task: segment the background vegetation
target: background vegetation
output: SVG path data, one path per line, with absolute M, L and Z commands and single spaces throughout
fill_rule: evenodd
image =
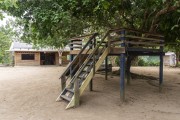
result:
M 72 37 L 77 36 L 88 33 L 95 32 L 103 32 L 109 29 L 123 27 L 146 31 L 154 33 L 159 33 L 165 35 L 165 43 L 168 48 L 175 50 L 177 54 L 179 54 L 180 36 L 180 0 L 93 0 L 95 1 L 89 0 L 13 0 L 12 4 L 10 4 L 12 0 L 5 0 L 0 2 L 0 9 L 16 17 L 20 18 L 19 25 L 23 26 L 23 34 L 22 39 L 26 42 L 31 42 L 37 45 L 45 46 L 47 45 L 54 46 L 58 48 L 64 47 L 68 43 L 68 39 Z

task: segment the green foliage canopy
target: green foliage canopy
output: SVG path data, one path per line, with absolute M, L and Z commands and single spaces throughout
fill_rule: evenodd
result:
M 6 52 L 4 51 L 9 50 L 11 42 L 11 34 L 12 36 L 11 32 L 12 33 L 11 29 L 8 29 L 4 27 L 0 27 L 0 63 L 3 63 L 6 55 Z
M 13 15 L 22 18 L 23 21 L 22 24 L 24 27 L 24 40 L 37 44 L 48 45 L 52 45 L 58 47 L 62 47 L 67 43 L 67 39 L 74 36 L 79 35 L 90 32 L 109 29 L 110 28 L 115 28 L 124 27 L 137 29 L 151 32 L 164 34 L 166 39 L 167 43 L 176 41 L 180 39 L 180 4 L 180 0 L 93 0 L 55 0 L 18 0 L 16 3 L 19 8 L 13 7 L 8 7 L 3 9 L 9 12 Z

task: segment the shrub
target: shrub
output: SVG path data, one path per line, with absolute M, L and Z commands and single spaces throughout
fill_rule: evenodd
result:
M 156 57 L 151 57 L 147 56 L 147 57 L 142 58 L 144 57 L 138 57 L 138 66 L 159 66 L 159 62 Z

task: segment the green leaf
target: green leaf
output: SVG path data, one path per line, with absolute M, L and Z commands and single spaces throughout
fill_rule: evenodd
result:
M 173 30 L 174 30 L 174 29 L 179 27 L 179 25 L 175 25 L 170 29 Z
M 167 2 L 165 1 L 167 0 L 162 0 L 163 3 Z
M 106 1 L 103 1 L 102 3 L 103 7 L 105 10 L 109 9 L 110 3 Z

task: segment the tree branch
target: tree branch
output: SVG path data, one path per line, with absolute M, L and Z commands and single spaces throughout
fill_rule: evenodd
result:
M 166 14 L 173 11 L 177 10 L 180 6 L 171 6 L 167 5 L 169 6 L 165 8 L 156 13 L 156 14 L 153 20 L 152 21 L 151 26 L 149 32 L 151 32 L 155 31 L 155 27 L 158 25 L 156 25 L 158 21 L 158 18 L 162 15 Z M 179 5 L 180 3 L 180 2 L 178 3 Z
M 141 27 L 142 30 L 145 28 L 148 16 L 148 10 L 146 9 L 143 16 L 144 19 Z

